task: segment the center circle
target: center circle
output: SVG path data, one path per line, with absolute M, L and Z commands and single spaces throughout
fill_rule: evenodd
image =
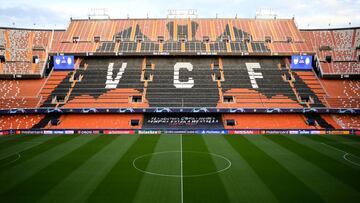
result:
M 133 160 L 133 167 L 138 170 L 146 174 L 161 176 L 172 177 L 195 177 L 211 175 L 223 172 L 231 167 L 231 161 L 225 157 L 221 155 L 213 153 L 202 152 L 194 151 L 166 151 L 162 152 L 159 152 L 147 154 L 138 157 Z

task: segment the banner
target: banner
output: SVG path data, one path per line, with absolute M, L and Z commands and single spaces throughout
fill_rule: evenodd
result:
M 62 55 L 58 56 L 53 56 L 54 66 L 54 70 L 73 70 L 74 68 L 74 56 L 71 56 Z
M 302 55 L 293 55 L 291 61 L 291 69 L 294 70 L 312 70 L 312 56 Z
M 144 116 L 143 128 L 148 129 L 168 129 L 168 130 L 172 129 L 176 130 L 181 129 L 187 130 L 188 129 L 221 129 L 224 127 L 222 121 L 220 114 L 195 113 L 170 113 L 172 114 L 166 113 L 152 113 L 146 114 Z

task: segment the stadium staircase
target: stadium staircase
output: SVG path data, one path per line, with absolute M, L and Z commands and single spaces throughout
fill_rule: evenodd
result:
M 32 126 L 32 129 L 43 129 L 48 127 L 52 120 L 56 119 L 56 120 L 60 119 L 60 116 L 62 115 L 56 114 L 46 114 L 39 122 Z
M 323 129 L 334 129 L 334 127 L 330 124 L 318 114 L 304 114 L 304 115 L 308 121 L 310 120 L 315 122 L 314 123 L 314 124 L 319 127 Z

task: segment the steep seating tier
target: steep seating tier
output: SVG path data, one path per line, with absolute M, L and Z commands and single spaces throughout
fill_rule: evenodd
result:
M 85 58 L 74 71 L 53 71 L 47 79 L 39 95 L 35 98 L 41 98 L 41 107 L 63 107 L 70 108 L 107 107 L 120 108 L 137 107 L 141 108 L 152 107 L 207 107 L 240 108 L 254 107 L 265 108 L 281 108 L 324 107 L 324 92 L 313 72 L 293 72 L 284 63 L 284 58 L 263 58 L 247 57 L 238 59 L 232 58 L 221 59 L 212 57 L 201 58 L 187 57 L 170 57 L 134 58 L 128 57 L 114 58 Z M 10 103 L 5 108 L 18 107 L 30 107 L 40 100 L 20 99 L 16 105 L 15 99 L 5 95 L 3 103 Z M 288 80 L 290 76 L 295 80 Z
M 342 128 L 347 129 L 360 129 L 360 116 L 358 115 L 336 115 L 336 118 L 338 122 L 341 126 Z
M 140 53 L 149 55 L 186 53 L 191 55 L 217 53 L 225 54 L 229 53 L 241 55 L 245 54 L 262 55 L 270 55 L 274 53 L 290 54 L 294 53 L 311 52 L 297 28 L 293 19 L 168 19 L 128 19 L 106 20 L 95 19 L 83 20 L 78 20 L 72 19 L 68 28 L 62 35 L 55 33 L 56 39 L 53 44 L 52 53 L 69 53 L 103 55 L 127 54 L 131 55 Z
M 360 81 L 356 80 L 330 80 L 322 79 L 321 82 L 323 86 L 329 95 L 326 99 L 330 107 L 337 108 L 360 108 Z
M 16 29 L 7 28 L 5 29 L 0 29 L 0 46 L 3 46 L 0 50 L 0 55 L 5 56 L 5 61 L 2 65 L 0 74 L 11 75 L 17 74 L 18 75 L 42 75 L 47 59 L 50 50 L 51 44 L 51 40 L 53 35 L 53 31 L 47 30 L 38 30 Z
M 17 129 L 27 129 L 31 128 L 39 122 L 40 122 L 44 115 L 0 115 L 0 130 Z
M 211 61 L 210 59 L 192 58 L 173 58 L 169 59 L 150 59 L 155 65 L 154 75 L 153 80 L 149 82 L 147 93 L 147 98 L 149 102 L 150 106 L 159 107 L 215 107 L 219 99 L 219 94 L 217 88 L 216 82 L 212 80 L 210 68 Z M 177 84 L 174 80 L 175 76 L 174 69 L 177 63 L 181 69 L 179 69 L 179 82 L 189 82 L 191 83 L 189 88 L 185 87 L 181 87 L 182 84 Z M 179 88 L 175 88 L 176 84 L 180 86 Z M 191 69 L 186 70 L 186 66 Z M 181 66 L 180 63 L 186 63 Z
M 21 108 L 34 108 L 38 106 L 42 97 L 38 95 L 38 93 L 42 87 L 46 79 L 29 79 L 27 80 L 0 80 L 0 109 Z
M 360 29 L 348 28 L 350 29 L 318 30 L 304 30 L 300 32 L 304 36 L 306 44 L 311 47 L 313 51 L 315 51 L 320 62 L 321 71 L 323 75 L 342 75 L 347 74 L 352 75 L 352 74 L 356 75 L 360 74 L 360 66 L 359 59 L 360 53 L 359 49 L 360 33 Z

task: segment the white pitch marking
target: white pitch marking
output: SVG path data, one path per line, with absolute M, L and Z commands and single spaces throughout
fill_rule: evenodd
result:
M 181 178 L 181 203 L 183 203 L 183 160 L 182 145 L 182 134 L 180 134 L 180 139 L 181 137 L 180 142 L 180 154 L 181 160 L 180 158 L 181 164 L 181 170 L 180 174 Z
M 360 158 L 357 156 L 350 153 L 344 151 L 332 146 L 325 143 L 322 143 L 322 144 L 331 148 L 337 151 L 344 153 L 343 158 L 345 160 L 352 164 L 360 167 L 360 164 L 355 162 L 348 159 L 347 156 L 350 155 L 354 157 L 355 157 L 360 160 Z
M 205 152 L 191 151 L 184 151 L 182 152 L 191 153 L 206 154 L 214 156 L 220 158 L 224 159 L 227 163 L 227 166 L 226 166 L 222 169 L 215 171 L 201 174 L 189 175 L 182 175 L 183 178 L 184 177 L 190 178 L 191 177 L 199 177 L 217 174 L 225 171 L 229 169 L 232 165 L 231 161 L 227 158 L 223 156 L 218 154 Z M 180 178 L 181 176 L 180 174 L 177 175 L 157 173 L 148 171 L 141 169 L 136 166 L 136 161 L 140 159 L 145 157 L 159 154 L 172 153 L 180 153 L 180 151 L 161 151 L 163 152 L 159 152 L 147 154 L 140 156 L 134 159 L 132 163 L 134 168 L 139 171 L 146 174 L 160 176 L 167 177 L 171 177 Z

